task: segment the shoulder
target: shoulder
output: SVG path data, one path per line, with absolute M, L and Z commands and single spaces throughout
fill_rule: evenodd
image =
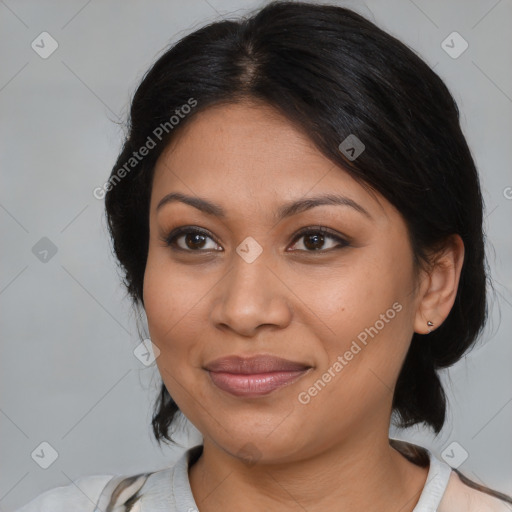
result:
M 70 508 L 76 512 L 92 512 L 105 509 L 100 506 L 104 503 L 109 504 L 113 502 L 117 504 L 124 504 L 135 496 L 151 473 L 141 473 L 133 476 L 119 475 L 90 475 L 82 477 L 69 484 L 49 489 L 41 494 L 14 512 L 69 512 Z
M 76 510 L 85 511 L 94 510 L 94 505 L 103 489 L 115 476 L 113 475 L 91 475 L 82 477 L 71 483 L 66 485 L 53 488 L 42 493 L 20 508 L 15 512 L 64 512 L 69 505 L 73 505 Z
M 194 509 L 194 501 L 188 482 L 187 468 L 189 463 L 196 460 L 202 450 L 202 444 L 189 449 L 173 464 L 162 469 L 130 475 L 91 475 L 82 477 L 67 485 L 51 489 L 41 494 L 14 512 L 67 512 L 71 510 L 75 512 L 102 512 L 106 511 L 127 512 L 139 512 L 143 503 L 145 510 L 162 510 L 162 504 L 166 505 L 165 510 L 171 512 L 176 510 L 177 502 L 181 503 L 185 502 L 189 505 L 187 509 Z
M 458 470 L 451 467 L 446 463 L 437 458 L 430 450 L 408 442 L 391 438 L 389 443 L 409 460 L 422 467 L 430 466 L 425 487 L 420 497 L 416 511 L 436 510 L 436 512 L 512 512 L 512 497 L 474 482 Z
M 449 481 L 441 502 L 439 506 L 438 512 L 510 512 L 512 509 L 512 497 L 481 485 L 469 479 L 459 471 L 454 469 L 451 473 Z

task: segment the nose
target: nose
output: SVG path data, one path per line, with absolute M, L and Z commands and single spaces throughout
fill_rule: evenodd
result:
M 288 300 L 291 294 L 290 290 L 273 268 L 269 267 L 263 252 L 254 262 L 250 263 L 235 254 L 232 267 L 214 289 L 213 306 L 211 312 L 211 320 L 217 328 L 232 330 L 241 336 L 250 337 L 255 336 L 261 326 L 268 326 L 272 328 L 284 328 L 291 323 L 293 310 Z

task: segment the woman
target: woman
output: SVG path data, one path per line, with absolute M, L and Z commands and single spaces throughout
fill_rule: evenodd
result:
M 169 431 L 182 412 L 203 434 L 203 443 L 188 450 L 173 467 L 151 473 L 87 476 L 72 485 L 47 491 L 20 511 L 63 510 L 201 511 L 240 510 L 372 510 L 412 512 L 505 511 L 512 505 L 511 497 L 478 485 L 422 447 L 389 438 L 390 420 L 402 428 L 423 423 L 439 433 L 445 421 L 446 399 L 436 370 L 454 365 L 474 344 L 486 320 L 486 272 L 482 225 L 482 200 L 477 172 L 459 124 L 457 106 L 442 80 L 406 46 L 349 9 L 296 2 L 275 2 L 245 20 L 216 22 L 191 34 L 167 51 L 147 73 L 133 98 L 128 136 L 104 190 L 109 228 L 131 299 L 145 311 L 163 382 L 152 425 L 157 441 L 172 441 Z

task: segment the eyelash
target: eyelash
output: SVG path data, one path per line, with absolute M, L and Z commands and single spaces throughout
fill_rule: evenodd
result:
M 205 230 L 190 226 L 184 226 L 173 230 L 166 236 L 161 238 L 162 241 L 173 250 L 192 253 L 211 252 L 222 252 L 222 251 L 198 249 L 199 250 L 185 249 L 176 246 L 176 241 L 180 236 L 190 234 L 196 234 L 205 236 L 212 239 L 216 243 L 215 239 Z M 325 253 L 348 246 L 350 245 L 348 241 L 324 227 L 320 226 L 311 226 L 300 230 L 294 237 L 292 245 L 293 245 L 304 236 L 315 234 L 321 234 L 338 242 L 340 246 L 329 249 L 307 250 L 294 250 L 293 252 L 321 253 Z

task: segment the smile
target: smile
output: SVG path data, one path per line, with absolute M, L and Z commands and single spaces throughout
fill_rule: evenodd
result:
M 208 371 L 211 379 L 215 386 L 224 391 L 236 396 L 251 397 L 255 397 L 268 394 L 278 389 L 291 384 L 295 382 L 308 372 L 312 368 L 307 368 L 301 370 L 281 371 L 253 374 L 242 374 Z

